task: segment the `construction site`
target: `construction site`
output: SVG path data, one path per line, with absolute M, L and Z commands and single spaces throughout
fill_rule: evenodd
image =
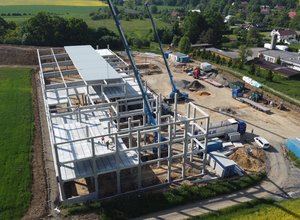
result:
M 156 190 L 174 183 L 187 183 L 192 184 L 203 183 L 220 178 L 226 178 L 234 176 L 242 176 L 250 172 L 259 172 L 265 170 L 269 162 L 264 149 L 253 144 L 253 138 L 257 136 L 253 129 L 253 124 L 245 122 L 254 115 L 262 121 L 267 120 L 265 113 L 270 117 L 277 111 L 288 110 L 282 103 L 277 104 L 276 100 L 259 103 L 265 100 L 258 91 L 253 91 L 248 99 L 249 89 L 244 84 L 224 76 L 213 70 L 210 64 L 195 61 L 188 65 L 179 65 L 176 56 L 184 56 L 176 52 L 168 65 L 153 19 L 149 13 L 160 47 L 162 56 L 149 53 L 137 53 L 133 56 L 115 13 L 111 8 L 119 32 L 125 48 L 125 52 L 116 53 L 109 49 L 94 49 L 91 45 L 67 46 L 60 48 L 37 49 L 39 68 L 39 79 L 41 98 L 50 143 L 45 150 L 51 152 L 56 187 L 52 186 L 52 190 L 57 187 L 58 200 L 64 204 L 79 203 L 94 200 L 109 198 L 131 192 Z M 281 107 L 274 110 L 274 104 Z M 272 124 L 279 120 L 272 118 Z M 53 200 L 53 196 L 48 194 L 49 198 Z M 227 87 L 231 87 L 231 91 Z
M 109 49 L 95 50 L 90 46 L 70 46 L 63 49 L 46 49 L 38 50 L 38 54 L 40 66 L 40 75 L 51 144 L 55 165 L 61 201 L 77 202 L 106 197 L 130 191 L 137 190 L 200 175 L 205 173 L 206 163 L 207 128 L 209 124 L 209 115 L 192 103 L 186 103 L 186 114 L 182 115 L 177 112 L 177 105 L 175 101 L 173 114 L 163 114 L 162 107 L 162 98 L 147 90 L 150 104 L 158 124 L 154 126 L 147 124 L 147 117 L 141 92 L 126 63 Z M 198 153 L 202 153 L 200 158 Z

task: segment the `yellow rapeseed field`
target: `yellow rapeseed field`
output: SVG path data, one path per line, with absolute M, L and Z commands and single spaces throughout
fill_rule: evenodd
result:
M 98 0 L 0 0 L 0 6 L 19 5 L 50 5 L 69 6 L 103 6 L 107 5 L 103 2 Z

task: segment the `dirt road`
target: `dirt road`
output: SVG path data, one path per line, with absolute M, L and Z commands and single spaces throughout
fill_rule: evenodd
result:
M 183 206 L 142 217 L 141 219 L 149 218 L 150 219 L 183 219 L 236 204 L 258 198 L 268 196 L 283 198 L 289 197 L 289 195 L 300 195 L 300 173 L 298 169 L 292 166 L 284 156 L 282 150 L 282 146 L 287 138 L 295 137 L 299 136 L 300 126 L 300 112 L 291 111 L 281 111 L 277 109 L 272 109 L 273 114 L 269 115 L 262 112 L 258 111 L 247 105 L 232 99 L 230 89 L 226 88 L 217 88 L 203 81 L 199 82 L 205 86 L 204 90 L 210 93 L 210 96 L 200 96 L 195 92 L 189 92 L 189 96 L 194 103 L 198 105 L 211 115 L 211 122 L 223 120 L 230 117 L 234 117 L 243 120 L 247 122 L 247 131 L 253 130 L 254 135 L 262 136 L 269 140 L 272 146 L 267 153 L 268 160 L 267 164 L 268 178 L 258 186 L 226 196 L 219 197 L 209 200 Z M 170 83 L 161 58 L 154 57 L 146 59 L 148 62 L 156 64 L 163 70 L 163 74 L 147 76 L 142 77 L 155 92 L 160 93 L 164 96 L 168 96 L 171 90 Z M 193 81 L 194 79 L 183 72 L 182 69 L 171 67 L 176 81 L 183 80 Z M 224 113 L 217 111 L 221 108 L 230 108 L 233 114 Z M 180 104 L 179 111 L 185 112 L 184 104 Z M 189 91 L 181 89 L 181 91 L 187 92 Z M 247 134 L 250 136 L 253 138 L 253 134 Z M 139 60 L 138 55 L 135 59 Z

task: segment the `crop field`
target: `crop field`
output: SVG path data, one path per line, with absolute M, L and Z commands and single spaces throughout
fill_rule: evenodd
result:
M 73 6 L 102 6 L 106 5 L 105 3 L 98 0 L 25 0 L 27 1 L 21 0 L 8 0 L 10 1 L 4 0 L 0 0 L 0 5 L 43 5 L 54 5 Z
M 253 219 L 258 220 L 265 220 L 269 219 L 269 220 L 273 219 L 292 220 L 300 219 L 300 211 L 299 207 L 300 203 L 300 199 L 289 200 L 280 202 L 275 202 L 271 200 L 265 199 L 259 199 L 251 202 L 241 204 L 220 210 L 214 213 L 205 214 L 197 217 L 190 218 L 190 220 L 233 220 L 249 220 Z
M 15 21 L 18 25 L 27 20 L 34 15 L 41 11 L 45 11 L 65 18 L 69 18 L 73 17 L 83 19 L 88 25 L 88 26 L 93 28 L 104 27 L 108 28 L 110 30 L 117 32 L 113 19 L 93 20 L 90 18 L 89 13 L 98 11 L 99 7 L 93 6 L 87 6 L 83 7 L 75 6 L 44 5 L 24 5 L 2 6 L 0 3 L 0 14 L 5 20 L 10 21 Z M 129 21 L 121 20 L 121 24 L 127 36 L 137 36 L 142 37 L 146 35 L 151 27 L 151 23 L 149 19 L 139 20 L 141 19 L 134 19 Z M 163 27 L 168 25 L 168 24 L 157 19 L 155 24 L 159 27 Z M 13 16 L 13 13 L 18 13 L 22 16 Z
M 0 139 L 0 204 L 0 219 L 3 220 L 20 219 L 26 212 L 30 203 L 31 195 L 31 150 L 33 131 L 33 120 L 31 78 L 30 68 L 0 68 Z

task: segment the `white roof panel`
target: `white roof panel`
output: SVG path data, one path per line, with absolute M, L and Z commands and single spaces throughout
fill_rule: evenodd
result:
M 79 73 L 86 82 L 96 81 L 108 79 L 120 79 L 121 77 L 105 59 L 99 54 L 89 45 L 84 45 L 82 46 L 68 46 L 64 47 L 69 56 Z
M 97 52 L 97 53 L 102 56 L 113 56 L 114 54 L 108 49 L 99 49 L 95 51 Z

